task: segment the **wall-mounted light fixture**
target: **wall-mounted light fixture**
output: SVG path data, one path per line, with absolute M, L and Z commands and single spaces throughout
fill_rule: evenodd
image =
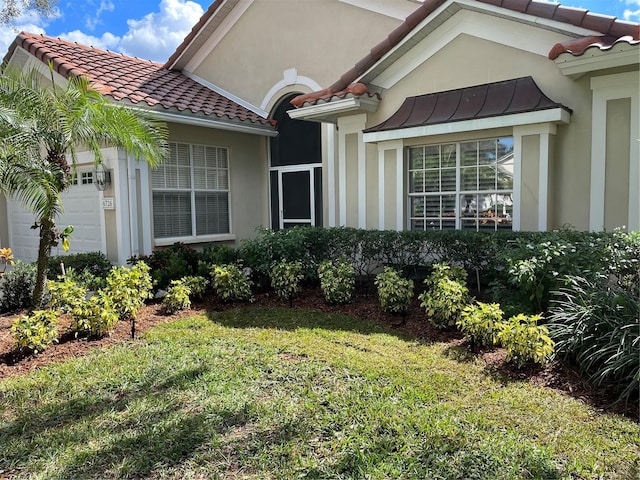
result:
M 94 173 L 94 182 L 98 190 L 102 191 L 106 190 L 111 183 L 111 172 L 105 168 L 103 163 L 101 163 L 96 166 Z

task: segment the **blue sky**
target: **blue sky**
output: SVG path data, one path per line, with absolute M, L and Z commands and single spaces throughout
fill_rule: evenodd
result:
M 175 50 L 213 0 L 58 0 L 54 18 L 44 18 L 28 13 L 19 18 L 14 26 L 4 26 L 0 28 L 0 58 L 4 55 L 15 36 L 21 30 L 58 37 L 101 48 L 162 62 Z M 640 0 L 559 0 L 564 5 L 585 8 L 595 12 L 633 21 L 640 21 Z M 0 7 L 4 1 L 0 0 Z

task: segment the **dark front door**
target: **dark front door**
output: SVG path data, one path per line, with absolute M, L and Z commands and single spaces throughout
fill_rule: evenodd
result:
M 273 230 L 288 228 L 299 225 L 322 226 L 322 183 L 320 125 L 317 123 L 291 119 L 286 112 L 294 108 L 289 101 L 298 94 L 292 94 L 282 99 L 272 116 L 277 122 L 278 137 L 271 139 L 271 163 L 270 173 L 271 195 L 271 222 Z

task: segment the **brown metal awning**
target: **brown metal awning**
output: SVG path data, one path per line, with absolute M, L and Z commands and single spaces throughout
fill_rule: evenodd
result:
M 539 88 L 531 76 L 521 78 L 406 98 L 398 110 L 385 121 L 364 131 L 365 133 L 376 132 L 470 120 L 524 113 L 561 108 L 572 114 L 571 109 L 548 98 Z

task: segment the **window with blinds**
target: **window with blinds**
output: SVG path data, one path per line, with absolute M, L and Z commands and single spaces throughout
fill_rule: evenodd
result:
M 176 238 L 212 235 L 230 233 L 229 208 L 229 182 L 228 149 L 219 147 L 174 143 L 170 143 L 170 155 L 163 165 L 152 172 L 154 234 L 155 238 Z
M 440 229 L 512 229 L 513 157 L 513 139 L 509 137 L 483 140 L 416 147 L 409 148 L 409 214 L 412 230 Z

